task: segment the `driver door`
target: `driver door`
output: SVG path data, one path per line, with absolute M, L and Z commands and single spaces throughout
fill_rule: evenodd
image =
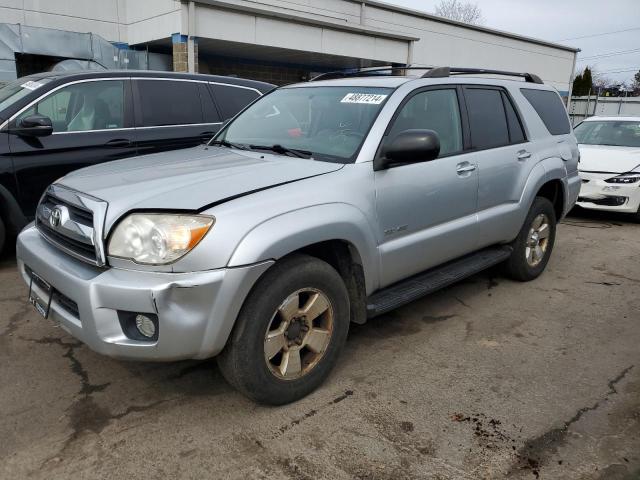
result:
M 478 171 L 472 155 L 464 151 L 465 140 L 463 135 L 460 91 L 454 87 L 437 87 L 424 89 L 413 93 L 399 108 L 382 142 L 392 141 L 399 132 L 411 129 L 431 129 L 438 134 L 441 146 L 439 157 L 435 160 L 401 165 L 375 172 L 376 206 L 380 230 L 379 245 L 381 260 L 381 288 L 475 250 L 477 231 Z

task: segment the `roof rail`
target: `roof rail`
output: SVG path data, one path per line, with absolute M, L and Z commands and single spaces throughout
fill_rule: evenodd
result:
M 334 71 L 320 74 L 308 81 L 331 80 L 329 79 L 347 78 L 363 76 L 373 76 L 380 72 L 407 70 L 426 70 L 431 69 L 434 67 L 426 66 L 394 66 L 372 67 L 368 67 L 354 71 Z
M 445 67 L 413 66 L 409 65 L 407 66 L 393 66 L 375 67 L 367 68 L 349 72 L 345 71 L 334 71 L 320 74 L 309 81 L 329 80 L 333 79 L 359 77 L 374 76 L 381 72 L 388 72 L 408 70 L 428 70 L 420 78 L 446 78 L 452 75 L 479 74 L 500 75 L 524 78 L 526 82 L 540 84 L 544 83 L 540 77 L 531 73 L 512 72 L 497 70 L 473 68 Z
M 421 78 L 439 78 L 448 77 L 452 74 L 456 75 L 457 74 L 461 75 L 468 74 L 481 74 L 498 75 L 518 77 L 524 78 L 526 82 L 540 84 L 544 83 L 540 77 L 534 74 L 525 72 L 514 72 L 498 70 L 473 68 L 445 67 L 438 67 L 428 70 Z

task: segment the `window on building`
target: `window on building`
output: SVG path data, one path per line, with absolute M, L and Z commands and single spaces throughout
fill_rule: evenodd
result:
M 150 127 L 155 126 L 185 125 L 203 123 L 203 115 L 200 96 L 197 82 L 160 80 L 138 80 L 138 88 L 141 105 L 142 126 Z
M 452 89 L 444 89 L 440 90 L 430 90 L 419 93 L 410 98 L 400 110 L 389 133 L 389 138 L 392 138 L 403 131 L 411 129 L 427 129 L 435 131 L 439 136 L 441 148 L 440 156 L 446 155 L 461 151 L 463 147 L 462 132 L 459 107 L 456 90 Z

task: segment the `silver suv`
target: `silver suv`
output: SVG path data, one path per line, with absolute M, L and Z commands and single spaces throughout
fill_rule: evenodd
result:
M 99 353 L 119 358 L 163 361 L 217 357 L 222 372 L 231 384 L 256 401 L 278 405 L 299 399 L 319 386 L 337 361 L 351 322 L 361 323 L 493 265 L 502 264 L 507 275 L 523 282 L 540 276 L 550 258 L 559 219 L 574 205 L 580 188 L 577 145 L 559 95 L 532 74 L 441 67 L 416 76 L 414 70 L 330 74 L 307 83 L 280 88 L 254 102 L 230 121 L 208 145 L 94 166 L 69 174 L 52 184 L 39 203 L 36 220 L 19 235 L 17 250 L 19 269 L 30 288 L 29 299 L 36 309 Z

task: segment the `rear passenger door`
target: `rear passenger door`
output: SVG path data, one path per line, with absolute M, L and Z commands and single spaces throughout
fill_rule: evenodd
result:
M 221 125 L 220 116 L 205 82 L 195 80 L 179 79 L 138 78 L 133 81 L 133 88 L 135 103 L 135 117 L 137 145 L 139 154 L 144 154 L 190 147 L 206 142 L 217 132 Z
M 219 108 L 223 120 L 225 121 L 231 118 L 260 96 L 261 92 L 254 88 L 237 85 L 226 84 L 222 83 L 210 82 L 209 84 L 215 98 L 216 103 Z
M 472 155 L 479 170 L 478 213 L 478 248 L 508 240 L 514 228 L 513 222 L 517 219 L 518 205 L 527 179 L 536 161 L 515 104 L 506 90 L 498 87 L 482 86 L 465 86 L 464 94 L 468 115 Z

